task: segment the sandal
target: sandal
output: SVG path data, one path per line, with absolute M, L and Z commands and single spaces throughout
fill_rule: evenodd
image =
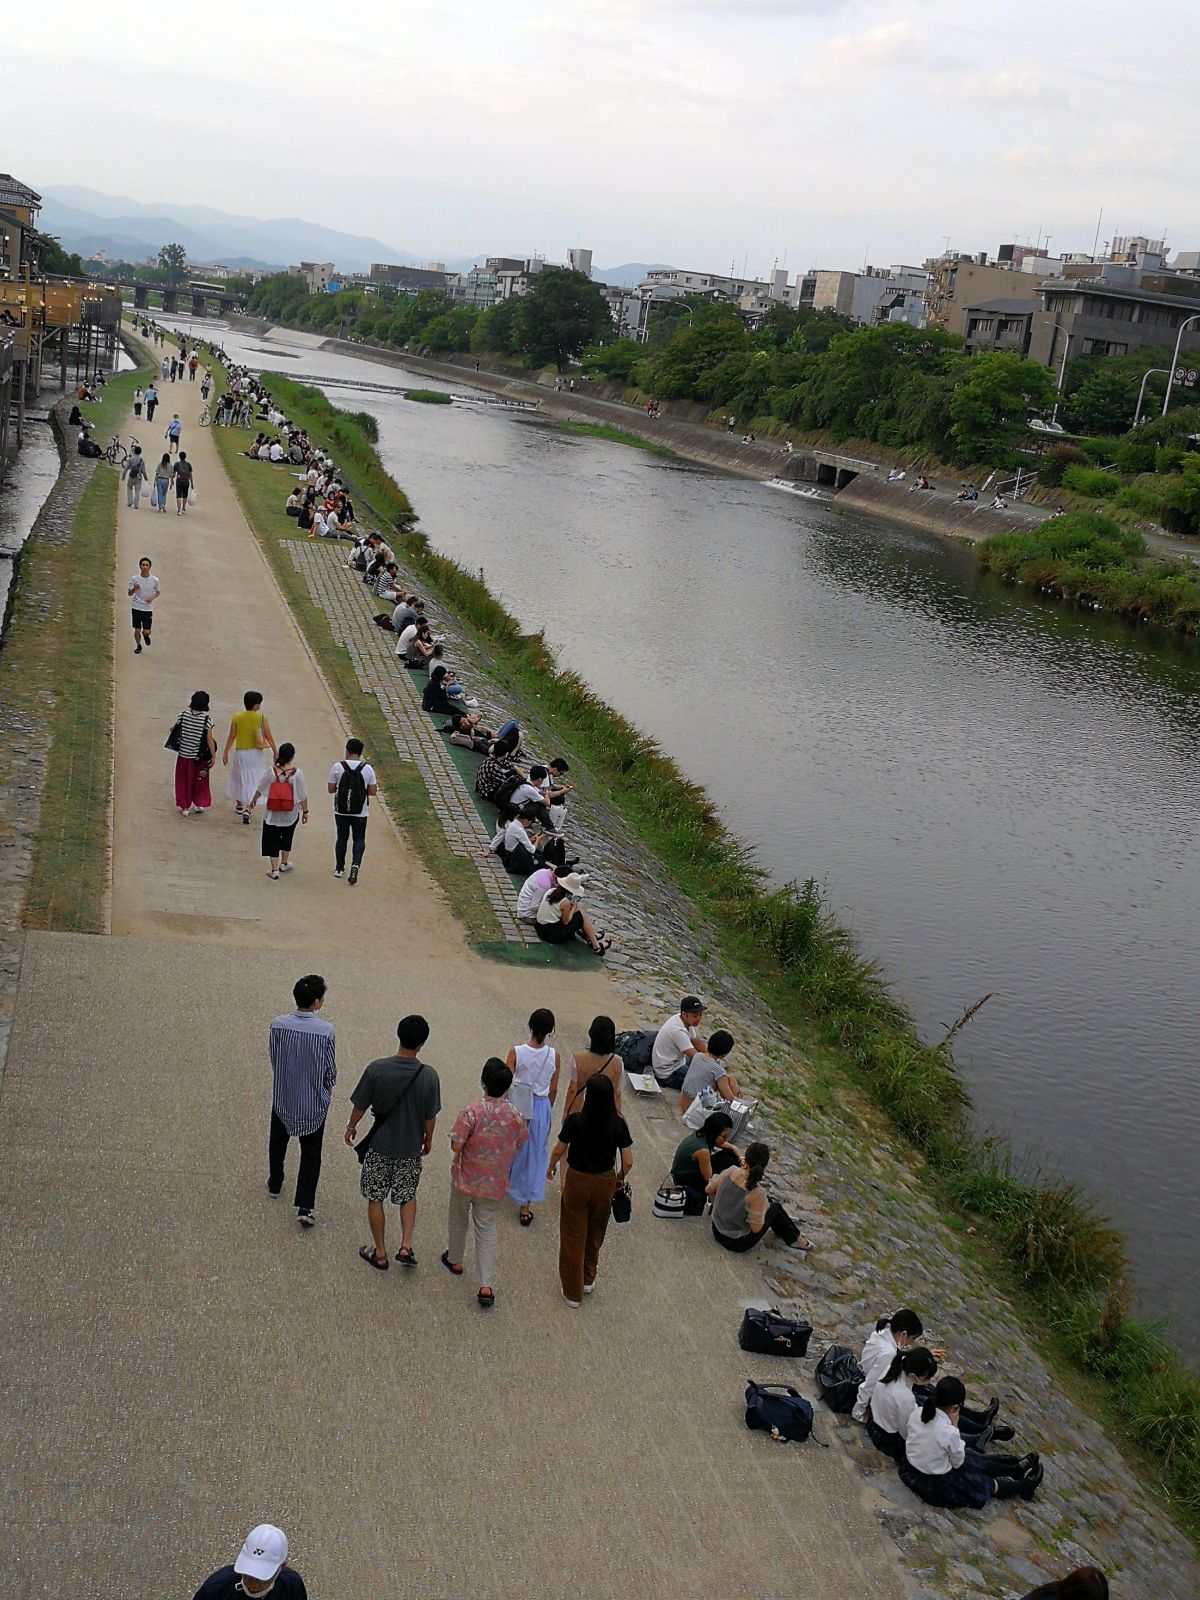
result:
M 482 1309 L 490 1309 L 494 1306 L 495 1300 L 495 1293 L 490 1289 L 486 1289 L 480 1288 L 477 1294 L 477 1299 L 478 1303 Z
M 518 1220 L 522 1227 L 528 1227 L 532 1225 L 534 1220 L 534 1216 L 531 1210 L 527 1207 L 523 1207 L 519 1212 Z
M 401 1246 L 396 1255 L 395 1259 L 398 1263 L 407 1267 L 415 1267 L 417 1264 L 417 1258 L 413 1250 L 409 1247 Z
M 383 1261 L 379 1260 L 373 1246 L 364 1246 L 359 1249 L 359 1257 L 377 1270 L 388 1270 L 389 1264 L 385 1254 Z
M 454 1275 L 459 1276 L 463 1275 L 464 1269 L 462 1264 L 455 1265 L 450 1261 L 448 1250 L 441 1252 L 440 1260 L 444 1267 Z
M 600 957 L 611 948 L 613 942 L 610 936 L 605 935 L 599 941 L 593 952 Z

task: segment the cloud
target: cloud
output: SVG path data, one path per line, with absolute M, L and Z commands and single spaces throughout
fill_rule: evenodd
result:
M 792 81 L 810 92 L 840 92 L 849 86 L 856 86 L 869 69 L 898 59 L 908 53 L 916 37 L 912 24 L 906 20 L 899 20 L 852 33 L 833 34 L 806 55 L 804 69 Z
M 998 164 L 1007 170 L 1017 172 L 1042 172 L 1048 168 L 1053 158 L 1053 151 L 1049 145 L 1019 145 L 1006 150 L 998 157 Z
M 996 104 L 1036 105 L 1054 108 L 1065 108 L 1068 102 L 1065 92 L 1056 85 L 1048 83 L 1032 72 L 999 69 L 995 71 L 972 73 L 957 85 L 957 95 L 960 99 Z

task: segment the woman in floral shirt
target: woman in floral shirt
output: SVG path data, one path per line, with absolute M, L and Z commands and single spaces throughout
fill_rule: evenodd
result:
M 449 1244 L 441 1256 L 442 1263 L 453 1275 L 462 1275 L 468 1218 L 473 1226 L 479 1305 L 488 1310 L 496 1303 L 492 1280 L 497 1248 L 498 1219 L 514 1155 L 528 1138 L 525 1120 L 504 1097 L 512 1084 L 512 1072 L 503 1062 L 493 1056 L 484 1065 L 481 1081 L 485 1096 L 469 1104 L 456 1119 L 451 1130 L 452 1165 L 449 1210 Z

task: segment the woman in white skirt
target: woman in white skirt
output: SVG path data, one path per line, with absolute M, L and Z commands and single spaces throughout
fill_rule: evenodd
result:
M 558 1088 L 560 1061 L 558 1052 L 547 1042 L 556 1025 L 553 1012 L 540 1007 L 529 1018 L 530 1037 L 527 1043 L 510 1048 L 505 1063 L 514 1074 L 508 1100 L 526 1120 L 529 1137 L 515 1155 L 509 1176 L 508 1195 L 519 1204 L 519 1221 L 523 1227 L 533 1223 L 532 1205 L 543 1200 L 545 1194 L 548 1141 L 552 1123 L 552 1111 Z
M 246 826 L 250 821 L 250 808 L 261 780 L 268 767 L 267 750 L 274 755 L 276 748 L 270 728 L 262 709 L 263 695 L 256 691 L 247 691 L 244 696 L 244 710 L 233 714 L 223 752 L 222 763 L 230 769 L 224 791 L 226 798 L 235 801 L 235 813 Z M 234 752 L 232 765 L 229 760 L 231 748 Z

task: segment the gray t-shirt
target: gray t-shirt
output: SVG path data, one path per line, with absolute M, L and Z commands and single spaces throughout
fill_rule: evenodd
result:
M 681 1093 L 692 1099 L 696 1098 L 704 1089 L 714 1089 L 717 1083 L 726 1073 L 724 1062 L 698 1052 L 692 1059 L 681 1087 Z
M 372 1150 L 390 1158 L 411 1159 L 420 1156 L 426 1121 L 433 1119 L 441 1111 L 440 1085 L 437 1073 L 433 1068 L 414 1059 L 393 1056 L 368 1063 L 351 1096 L 352 1105 L 365 1112 L 379 1106 L 386 1112 L 419 1072 L 419 1080 L 408 1091 L 403 1102 L 387 1120 L 372 1143 Z

